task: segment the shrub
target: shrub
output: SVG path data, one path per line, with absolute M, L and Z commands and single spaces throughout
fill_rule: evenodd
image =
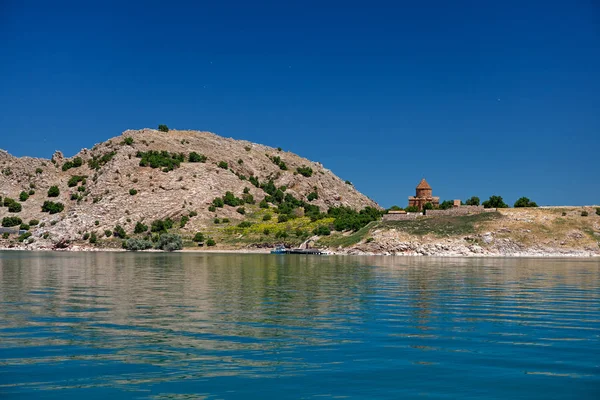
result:
M 129 194 L 132 196 L 137 194 L 139 192 L 136 189 L 132 188 L 129 190 Z
M 267 199 L 263 199 L 259 204 L 259 207 L 264 209 L 268 209 L 269 207 L 269 205 L 267 201 L 265 200 Z
M 126 145 L 130 145 L 130 146 L 134 143 L 134 139 L 131 137 L 126 137 L 123 141 L 124 144 Z
M 236 208 L 238 209 L 236 210 L 239 214 L 244 215 L 246 214 L 246 211 L 244 207 L 238 207 L 240 208 Z
M 298 173 L 306 177 L 308 177 L 312 176 L 313 172 L 312 168 L 305 166 L 301 167 L 298 167 L 297 170 Z
M 2 238 L 4 239 L 8 239 L 9 238 L 9 234 L 10 233 L 6 232 L 2 234 Z
M 22 242 L 31 237 L 33 233 L 27 232 L 18 237 L 18 241 L 21 242 Z
M 233 193 L 229 191 L 228 190 L 224 196 L 223 195 L 223 200 L 224 204 L 231 206 L 238 206 L 244 204 L 244 200 L 243 200 L 239 198 L 235 197 Z
M 508 205 L 504 203 L 503 199 L 501 196 L 491 195 L 489 199 L 483 202 L 482 205 L 486 208 L 508 208 Z
M 125 241 L 125 249 L 129 251 L 141 251 L 145 250 L 150 249 L 153 247 L 153 243 L 151 241 L 144 239 L 130 238 Z
M 244 147 L 247 152 L 251 151 L 252 147 L 250 146 L 246 146 Z
M 451 200 L 445 200 L 441 204 L 440 203 L 438 208 L 441 210 L 445 210 L 450 209 L 454 207 L 454 202 Z
M 29 194 L 27 192 L 23 191 L 22 191 L 19 196 L 19 200 L 22 202 L 26 201 L 29 197 Z
M 538 207 L 538 206 L 535 202 L 531 201 L 526 197 L 521 197 L 514 203 L 514 207 L 516 208 L 527 207 Z
M 195 211 L 191 211 L 189 214 L 190 219 L 191 218 L 196 216 L 199 214 Z
M 217 165 L 219 166 L 217 167 L 224 169 L 228 169 L 228 163 L 224 161 L 220 161 Z
M 222 223 L 228 223 L 230 222 L 229 218 L 223 218 L 222 221 Z
M 224 205 L 225 203 L 223 198 L 216 198 L 214 199 L 213 200 L 212 205 L 215 207 L 221 208 L 225 206 Z
M 285 214 L 282 214 L 278 215 L 278 223 L 288 222 L 287 221 L 289 220 L 289 216 Z
M 30 189 L 28 193 L 29 196 L 31 196 L 35 194 L 35 190 L 31 189 Z
M 203 233 L 199 232 L 197 232 L 194 236 L 193 241 L 198 243 L 200 242 L 204 242 L 204 237 Z
M 38 167 L 37 169 L 36 167 L 35 173 L 37 174 L 41 174 L 43 173 L 43 169 Z
M 21 218 L 17 217 L 4 217 L 2 220 L 2 226 L 5 227 L 10 227 L 17 226 L 22 224 L 22 222 Z
M 205 155 L 194 152 L 191 152 L 188 157 L 189 162 L 193 162 L 194 163 L 199 162 L 203 163 L 206 162 L 207 158 Z
M 104 231 L 104 233 L 107 238 L 112 236 L 112 231 L 108 229 Z
M 64 206 L 63 204 L 59 202 L 45 201 L 42 206 L 42 212 L 47 212 L 51 214 L 55 214 L 63 211 L 64 210 Z
M 372 237 L 370 237 L 366 239 L 366 243 L 370 243 L 374 241 L 374 238 Z
M 410 206 L 405 209 L 406 212 L 418 212 L 419 210 L 417 206 Z
M 248 221 L 242 221 L 236 226 L 239 228 L 247 228 L 253 225 L 253 223 Z
M 244 187 L 243 192 L 245 194 L 249 194 L 250 190 L 250 188 L 246 187 Z
M 140 159 L 139 165 L 143 167 L 148 166 L 152 168 L 162 168 L 162 172 L 167 172 L 179 167 L 182 161 L 184 161 L 185 157 L 183 153 L 170 153 L 166 151 L 152 151 L 144 152 L 138 151 L 135 156 Z
M 183 248 L 183 242 L 181 236 L 174 234 L 167 234 L 169 233 L 160 235 L 159 239 L 155 247 L 155 248 L 171 252 L 171 251 L 180 250 Z
M 271 220 L 272 216 L 271 214 L 265 214 L 262 219 L 263 221 L 267 221 Z
M 260 185 L 258 178 L 257 178 L 254 176 L 250 176 L 250 178 L 248 179 L 250 183 L 252 183 L 255 187 L 259 187 Z
M 588 216 L 588 212 L 586 211 L 582 211 L 581 214 L 581 216 L 586 217 Z
M 89 243 L 92 244 L 96 244 L 97 242 L 97 236 L 95 232 L 92 232 L 89 239 Z
M 98 170 L 112 159 L 116 154 L 115 150 L 110 152 L 105 154 L 100 157 L 99 157 L 95 155 L 91 158 L 93 159 L 88 160 L 88 168 Z
M 309 202 L 314 200 L 318 199 L 318 194 L 316 192 L 312 192 L 308 194 L 307 199 Z
M 347 181 L 346 179 L 345 184 L 352 185 L 352 182 L 348 180 Z
M 4 207 L 8 207 L 11 204 L 15 202 L 15 200 L 11 198 L 7 197 L 5 197 L 3 201 L 3 203 Z
M 210 212 L 214 212 L 216 211 L 216 207 L 214 205 L 210 205 L 208 208 L 208 209 Z
M 113 235 L 116 237 L 120 238 L 125 239 L 127 235 L 126 234 L 125 230 L 120 225 L 116 225 L 114 229 L 113 230 Z
M 182 216 L 181 220 L 180 221 L 180 228 L 184 228 L 187 223 L 188 221 L 189 223 L 189 217 L 187 216 Z
M 94 224 L 97 226 L 99 225 L 99 220 L 95 220 Z
M 268 228 L 264 228 L 263 230 L 263 234 L 267 236 L 270 234 L 270 229 Z
M 243 164 L 243 160 L 242 159 L 238 159 L 238 161 L 237 161 L 239 165 L 242 165 Z
M 75 157 L 73 160 L 73 167 L 77 168 L 83 165 L 83 159 L 82 161 L 81 157 Z
M 244 194 L 242 197 L 244 203 L 249 204 L 255 204 L 255 201 L 253 195 L 249 194 Z
M 568 214 L 566 212 L 562 212 L 562 216 L 566 216 Z
M 329 227 L 324 225 L 321 225 L 319 226 L 313 230 L 313 234 L 321 236 L 325 236 L 330 235 L 331 232 Z
M 8 207 L 8 211 L 11 212 L 16 213 L 21 212 L 22 208 L 21 204 L 17 202 L 11 202 Z
M 35 219 L 33 219 L 29 221 L 29 225 L 32 226 L 37 226 L 39 224 L 39 220 Z
M 47 193 L 48 197 L 58 197 L 60 193 L 58 186 L 51 186 L 48 191 Z
M 169 218 L 165 219 L 167 220 L 154 220 L 151 224 L 151 232 L 165 233 L 170 229 L 171 229 L 173 225 L 173 221 Z
M 167 125 L 161 124 L 159 125 L 158 126 L 158 130 L 161 132 L 169 132 L 169 127 L 168 129 Z
M 282 230 L 283 231 L 278 231 L 275 235 L 276 238 L 282 238 L 284 239 L 288 237 L 288 236 L 287 232 L 286 232 Z
M 336 218 L 335 219 L 333 224 L 336 231 L 342 231 L 349 230 L 356 231 L 365 226 L 370 222 L 378 220 L 381 218 L 382 212 L 377 209 L 370 207 L 363 208 L 360 212 L 348 207 L 333 207 L 328 209 L 327 216 Z
M 596 208 L 596 214 L 599 215 L 600 215 L 600 208 Z
M 27 224 L 23 223 L 21 225 L 20 223 L 20 228 L 18 229 L 23 230 L 29 230 L 30 228 L 31 227 Z
M 214 221 L 213 219 L 214 224 L 220 224 L 221 222 L 222 221 L 218 218 L 214 218 Z
M 88 240 L 90 236 L 90 235 L 87 231 L 85 234 L 84 232 L 83 239 L 84 240 Z
M 206 243 L 206 244 L 208 244 L 206 245 L 211 247 L 216 245 L 216 243 L 214 239 L 210 238 L 209 238 Z
M 70 196 L 70 200 L 79 200 L 79 195 L 76 193 L 72 193 Z
M 143 233 L 147 231 L 148 230 L 148 226 L 140 222 L 137 222 L 134 229 L 134 233 L 137 234 Z
M 84 180 L 88 176 L 84 176 L 74 175 L 69 179 L 68 184 L 67 182 L 68 187 L 73 187 L 77 186 L 78 183 Z

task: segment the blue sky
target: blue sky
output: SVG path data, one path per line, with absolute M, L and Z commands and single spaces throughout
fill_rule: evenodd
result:
M 545 205 L 600 203 L 600 4 L 592 0 L 552 1 L 433 1 L 345 2 L 329 1 L 230 1 L 214 2 L 34 1 L 0 0 L 0 146 L 13 154 L 49 157 L 57 148 L 69 156 L 127 130 L 166 124 L 172 128 L 206 130 L 232 137 L 284 148 L 321 163 L 382 205 L 404 205 L 422 176 L 427 178 L 436 194 L 446 199 L 500 195 L 511 204 L 522 195 Z

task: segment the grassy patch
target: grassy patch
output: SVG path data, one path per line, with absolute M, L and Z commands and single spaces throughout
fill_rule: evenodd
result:
M 369 233 L 371 229 L 376 227 L 381 223 L 376 221 L 372 221 L 362 228 L 357 231 L 350 234 L 335 233 L 328 237 L 323 237 L 319 240 L 319 244 L 330 247 L 340 247 L 338 246 L 347 247 L 356 244 L 365 239 L 365 238 Z
M 444 216 L 405 221 L 389 221 L 381 223 L 381 227 L 390 229 L 392 228 L 400 230 L 413 235 L 423 236 L 428 234 L 432 234 L 438 236 L 457 236 L 475 233 L 479 224 L 503 218 L 499 212 L 491 212 L 465 216 Z

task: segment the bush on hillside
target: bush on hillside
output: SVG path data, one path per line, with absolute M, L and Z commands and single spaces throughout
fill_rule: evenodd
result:
M 216 245 L 216 243 L 214 239 L 210 238 L 206 241 L 207 246 L 211 247 Z
M 308 177 L 312 176 L 313 172 L 312 168 L 305 166 L 301 167 L 298 167 L 297 170 L 298 173 L 306 177 Z
M 129 194 L 132 196 L 137 194 L 139 192 L 136 189 L 132 188 L 129 190 Z
M 204 234 L 200 232 L 197 232 L 194 236 L 193 241 L 198 243 L 203 242 L 204 242 Z
M 450 209 L 453 208 L 454 204 L 455 203 L 451 200 L 445 200 L 439 205 L 439 209 L 442 210 Z
M 150 151 L 144 152 L 138 151 L 135 156 L 140 159 L 139 165 L 143 167 L 148 166 L 152 168 L 162 168 L 162 172 L 168 172 L 174 169 L 179 167 L 182 162 L 186 159 L 183 153 L 172 153 L 165 151 L 154 151 Z
M 130 146 L 134 143 L 134 139 L 131 137 L 127 137 L 123 140 L 123 144 L 127 145 L 131 145 Z
M 120 238 L 125 239 L 127 235 L 123 227 L 117 224 L 113 230 L 113 235 L 116 237 Z
M 202 163 L 206 162 L 207 158 L 205 155 L 194 152 L 191 152 L 188 157 L 188 161 L 194 163 L 200 162 Z
M 22 224 L 22 222 L 21 218 L 17 217 L 4 217 L 2 220 L 2 226 L 5 227 L 10 227 L 17 226 Z
M 161 124 L 159 125 L 158 126 L 158 130 L 161 132 L 169 132 L 169 127 L 168 129 L 167 125 Z
M 169 251 L 169 252 L 177 250 L 181 250 L 183 247 L 183 242 L 181 236 L 174 234 L 170 234 L 161 234 L 158 241 L 155 246 L 156 249 L 160 249 L 164 251 Z
M 161 233 L 165 233 L 170 229 L 171 229 L 173 225 L 173 221 L 169 218 L 168 218 L 164 220 L 154 220 L 151 224 L 151 232 Z
M 8 207 L 8 212 L 16 213 L 21 212 L 22 208 L 21 204 L 17 202 L 12 202 Z
M 58 197 L 60 193 L 58 186 L 54 185 L 55 186 L 51 186 L 48 191 L 47 194 L 48 197 Z
M 318 194 L 316 192 L 312 192 L 308 194 L 307 199 L 309 202 L 314 200 L 318 199 Z
M 98 170 L 107 163 L 112 160 L 112 159 L 116 154 L 115 150 L 105 154 L 100 157 L 95 155 L 92 156 L 92 159 L 88 160 L 88 167 L 91 169 Z
M 47 212 L 50 214 L 55 214 L 63 211 L 64 210 L 64 206 L 63 204 L 59 202 L 45 201 L 42 206 L 42 212 Z
M 217 165 L 219 166 L 217 167 L 224 169 L 228 169 L 228 163 L 224 161 L 220 161 Z
M 22 202 L 26 201 L 29 197 L 29 194 L 27 192 L 23 191 L 22 191 L 19 196 L 19 200 Z
M 141 251 L 145 250 L 150 249 L 153 247 L 153 243 L 151 241 L 144 239 L 130 238 L 125 241 L 125 249 L 131 251 Z
M 134 233 L 137 234 L 143 233 L 147 231 L 148 230 L 148 226 L 140 222 L 137 222 L 134 229 Z

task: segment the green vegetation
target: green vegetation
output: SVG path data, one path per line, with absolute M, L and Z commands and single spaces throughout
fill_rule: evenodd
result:
M 134 142 L 134 139 L 131 137 L 127 137 L 123 140 L 123 144 L 131 146 Z
M 152 168 L 162 168 L 162 172 L 168 172 L 174 169 L 179 167 L 182 162 L 186 159 L 183 153 L 172 153 L 165 151 L 150 151 L 144 152 L 139 151 L 136 153 L 136 157 L 141 159 L 139 163 L 140 166 L 144 167 L 148 166 Z
M 203 242 L 204 242 L 205 238 L 204 239 L 204 234 L 200 232 L 197 232 L 194 236 L 193 241 L 198 243 Z
M 274 157 L 269 157 L 270 160 L 282 170 L 286 170 L 288 169 L 287 166 L 284 161 L 283 162 L 279 156 L 272 156 Z
M 244 204 L 244 200 L 239 198 L 235 197 L 233 193 L 229 191 L 228 190 L 224 196 L 222 197 L 224 204 L 235 207 Z
M 27 224 L 23 223 L 21 225 L 20 223 L 20 228 L 18 229 L 23 230 L 29 230 L 30 228 L 31 227 Z
M 251 177 L 247 180 L 251 183 L 256 187 L 260 187 L 259 179 L 254 176 L 249 176 Z
M 598 208 L 596 208 L 596 214 L 599 215 L 600 215 L 600 207 Z
M 183 242 L 181 236 L 173 234 L 167 234 L 161 234 L 157 243 L 156 244 L 155 248 L 171 252 L 171 251 L 180 250 L 183 248 Z
M 32 226 L 37 226 L 39 224 L 39 220 L 35 219 L 33 219 L 29 221 L 29 225 Z
M 51 214 L 55 214 L 63 211 L 64 210 L 64 206 L 63 204 L 59 202 L 45 201 L 42 206 L 41 210 L 43 211 L 41 212 L 47 212 Z
M 136 189 L 132 188 L 129 190 L 129 194 L 132 196 L 136 195 L 139 192 Z
M 5 197 L 3 201 L 3 205 L 4 207 L 8 207 L 11 204 L 15 202 L 15 200 L 11 198 L 7 197 Z
M 581 216 L 586 217 L 588 216 L 588 212 L 584 210 L 584 211 L 581 212 Z
M 29 194 L 27 192 L 23 191 L 22 191 L 19 196 L 19 200 L 22 202 L 24 202 L 29 198 Z
M 98 170 L 107 163 L 112 160 L 112 159 L 116 154 L 115 150 L 110 152 L 105 154 L 100 157 L 99 157 L 95 155 L 91 158 L 93 159 L 88 160 L 88 167 L 91 169 Z
M 64 171 L 66 171 L 72 168 L 76 168 L 81 166 L 83 165 L 83 161 L 80 157 L 76 157 L 72 160 L 74 161 L 68 161 L 63 164 L 62 169 Z
M 219 166 L 217 167 L 224 169 L 228 169 L 228 163 L 224 161 L 220 161 L 217 165 Z
M 514 203 L 514 207 L 516 208 L 527 207 L 538 207 L 538 206 L 535 202 L 531 201 L 530 200 L 529 198 L 525 197 L 521 197 Z
M 169 127 L 168 129 L 167 125 L 161 124 L 159 125 L 158 126 L 158 130 L 161 132 L 169 132 Z
M 2 220 L 2 226 L 5 227 L 9 227 L 18 226 L 22 224 L 22 222 L 21 218 L 17 217 L 4 217 Z
M 151 232 L 164 233 L 165 233 L 170 229 L 173 227 L 173 221 L 169 218 L 168 218 L 164 220 L 154 220 L 151 224 Z
M 216 245 L 216 243 L 214 239 L 210 238 L 206 241 L 207 246 L 211 247 Z
M 110 230 L 108 229 L 104 231 L 105 238 L 106 236 L 107 238 L 112 236 L 113 232 Z
M 205 163 L 207 159 L 207 158 L 205 155 L 194 152 L 191 152 L 188 157 L 188 161 L 193 163 L 202 162 L 200 163 Z
M 43 173 L 43 169 L 38 167 L 37 169 L 36 167 L 35 173 L 38 174 L 38 175 Z
M 130 251 L 140 251 L 150 249 L 153 247 L 153 243 L 151 241 L 144 239 L 130 238 L 125 241 L 125 249 L 129 250 Z
M 508 205 L 504 203 L 503 199 L 501 196 L 491 195 L 489 199 L 483 202 L 482 205 L 486 208 L 508 208 Z
M 219 208 L 223 208 L 225 203 L 223 198 L 215 198 L 214 200 L 213 198 L 212 206 L 215 207 Z
M 449 209 L 453 208 L 454 202 L 451 200 L 445 200 L 439 205 L 438 209 L 443 210 Z
M 317 193 L 313 191 L 314 192 L 309 193 L 307 197 L 307 199 L 309 202 L 314 200 L 318 199 L 318 195 Z
M 313 173 L 313 172 L 312 168 L 305 166 L 301 167 L 298 167 L 297 170 L 298 173 L 306 177 L 311 177 Z
M 113 235 L 116 237 L 120 238 L 125 239 L 127 235 L 123 227 L 117 224 L 113 230 Z
M 31 196 L 35 194 L 35 190 L 31 189 L 30 189 L 28 193 L 29 195 L 30 196 Z
M 245 207 L 240 207 L 236 209 L 237 212 L 242 215 L 245 215 L 246 213 Z
M 21 242 L 22 242 L 28 239 L 32 236 L 32 233 L 30 232 L 26 232 L 18 237 L 18 241 Z
M 408 212 L 414 213 L 419 212 L 419 210 L 417 206 L 408 206 L 410 207 L 406 207 L 405 211 Z
M 444 237 L 442 236 L 465 235 L 475 233 L 477 224 L 502 218 L 501 214 L 497 212 L 491 212 L 464 216 L 438 216 L 434 218 L 426 218 L 414 220 L 398 221 L 391 221 L 381 222 L 380 226 L 386 228 L 393 228 L 410 234 L 422 236 L 429 234 Z
M 67 182 L 68 187 L 76 187 L 79 182 L 83 182 L 84 186 L 85 185 L 87 176 L 79 175 L 74 175 L 69 179 L 68 184 Z
M 265 214 L 262 219 L 264 221 L 268 221 L 272 219 L 272 215 L 270 214 Z
M 137 222 L 134 229 L 134 233 L 137 234 L 143 233 L 147 231 L 148 230 L 148 226 L 143 224 L 142 222 Z
M 58 186 L 54 185 L 56 186 L 51 186 L 48 191 L 47 194 L 48 197 L 58 197 L 60 193 Z
M 8 208 L 8 212 L 16 213 L 21 212 L 22 208 L 21 204 L 17 202 L 13 202 L 9 204 Z
M 89 239 L 89 243 L 92 244 L 96 244 L 97 242 L 97 236 L 95 232 L 92 232 Z
M 189 217 L 187 216 L 182 216 L 182 218 L 180 220 L 180 228 L 184 228 L 187 223 L 188 221 L 189 223 Z
M 475 196 L 472 196 L 472 197 L 466 200 L 465 203 L 466 205 L 473 206 L 478 206 L 480 205 L 480 201 L 479 197 Z
M 327 236 L 331 234 L 331 231 L 329 227 L 325 225 L 321 225 L 319 226 L 313 230 L 313 234 L 321 236 Z
M 222 221 L 218 218 L 214 218 L 213 223 L 216 224 L 220 224 L 221 222 Z
M 372 221 L 376 221 L 380 219 L 383 213 L 377 209 L 370 207 L 366 207 L 358 212 L 355 210 L 348 207 L 333 207 L 328 210 L 327 215 L 334 218 L 333 226 L 336 231 L 347 231 L 345 230 L 357 231 Z
M 214 205 L 210 205 L 208 208 L 208 209 L 210 212 L 214 212 L 216 211 L 216 207 Z

